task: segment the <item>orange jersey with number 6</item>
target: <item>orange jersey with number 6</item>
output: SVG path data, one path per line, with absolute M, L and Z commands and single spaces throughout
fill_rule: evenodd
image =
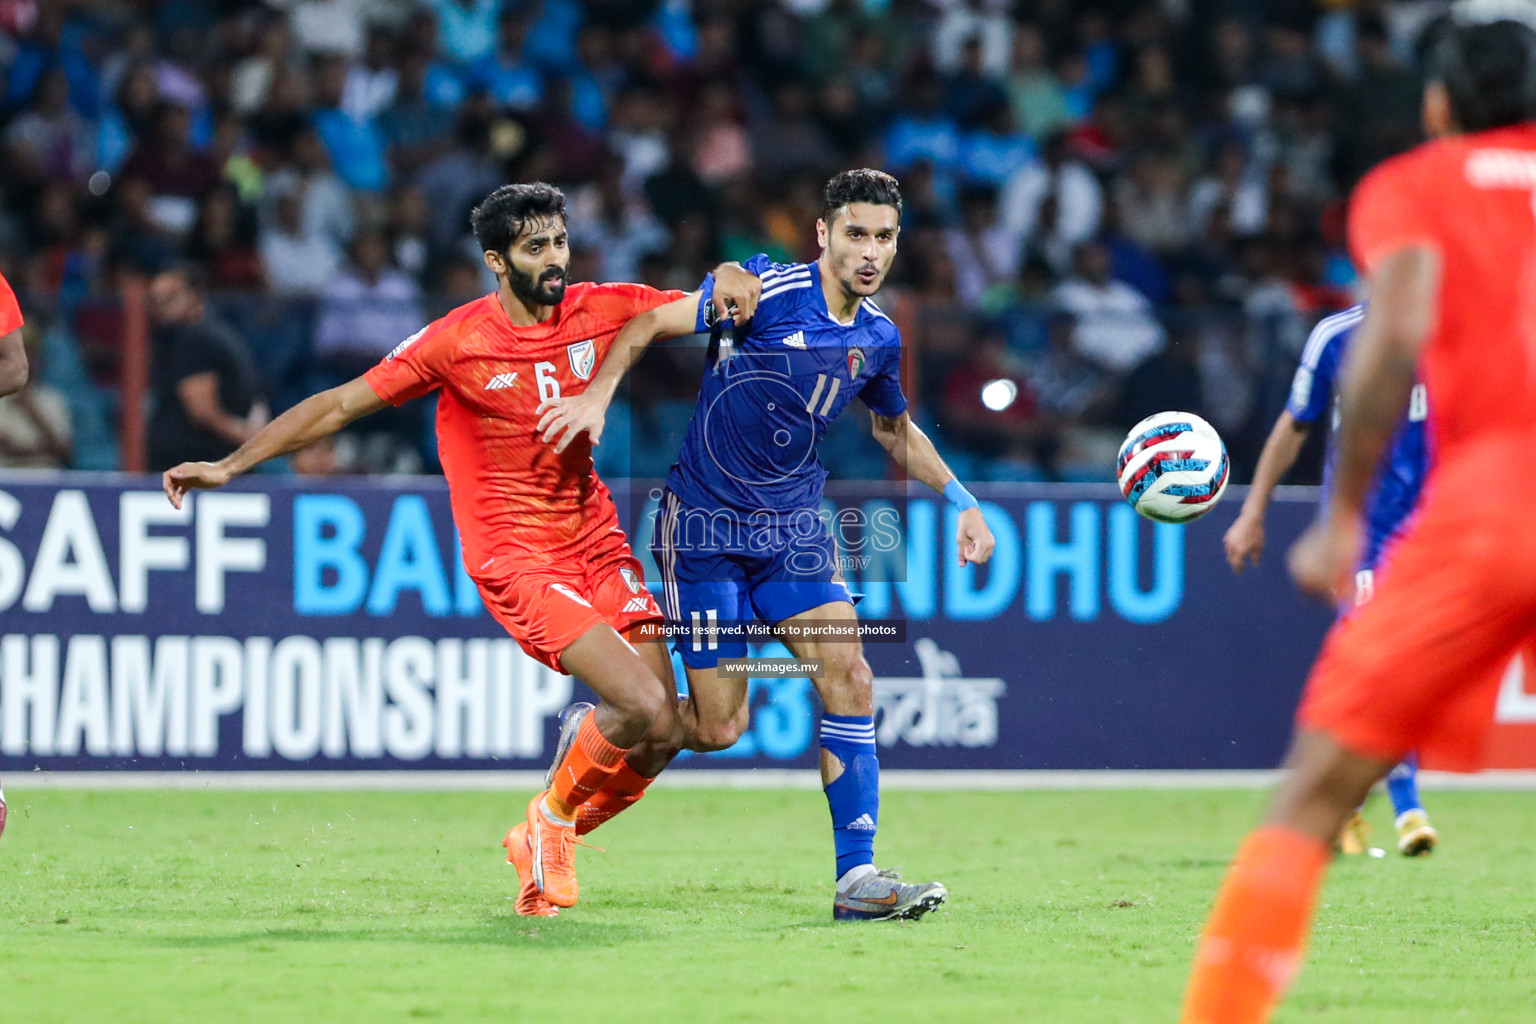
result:
M 460 307 L 408 338 L 364 377 L 381 399 L 396 405 L 435 390 L 439 391 L 436 427 L 441 458 L 469 575 L 482 582 L 502 579 L 518 571 L 558 565 L 614 534 L 622 535 L 610 494 L 594 471 L 590 440 L 583 434 L 559 454 L 536 431 L 541 401 L 582 393 L 624 323 L 641 312 L 681 297 L 683 292 L 657 290 L 640 284 L 572 284 L 548 321 L 525 327 L 510 322 L 495 293 Z

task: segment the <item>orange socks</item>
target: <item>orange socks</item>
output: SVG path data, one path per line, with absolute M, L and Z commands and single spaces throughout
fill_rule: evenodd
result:
M 642 797 L 646 787 L 655 780 L 641 775 L 626 761 L 621 763 L 606 786 L 597 792 L 579 808 L 576 820 L 576 834 L 583 835 L 589 833 L 616 815 L 630 807 Z
M 1315 899 L 1329 859 L 1329 848 L 1312 838 L 1282 827 L 1264 826 L 1251 833 L 1238 852 L 1221 889 L 1198 948 L 1181 1019 L 1182 1024 L 1264 1024 L 1301 965 L 1309 932 Z
M 548 810 L 559 818 L 569 822 L 575 819 L 577 809 L 599 790 L 603 789 L 624 764 L 625 749 L 614 746 L 601 735 L 592 715 L 588 715 L 579 728 L 576 739 L 557 769 L 553 784 L 545 800 Z

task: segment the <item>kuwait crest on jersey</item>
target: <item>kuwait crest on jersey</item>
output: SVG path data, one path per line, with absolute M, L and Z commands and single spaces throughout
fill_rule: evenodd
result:
M 865 365 L 866 358 L 861 348 L 853 347 L 847 354 L 848 377 L 851 382 L 857 379 Z
M 593 340 L 586 340 L 568 346 L 567 350 L 570 366 L 574 375 L 583 380 L 590 380 L 594 368 L 595 358 L 595 345 Z
M 638 593 L 640 589 L 640 582 L 636 573 L 631 569 L 627 567 L 620 567 L 619 572 L 628 589 L 633 593 Z

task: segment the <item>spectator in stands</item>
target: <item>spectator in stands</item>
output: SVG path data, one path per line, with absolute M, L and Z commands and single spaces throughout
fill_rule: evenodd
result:
M 979 125 L 962 136 L 958 170 L 963 180 L 973 184 L 989 186 L 994 190 L 1000 189 L 1018 168 L 1037 160 L 1037 149 L 1033 141 L 1016 127 L 1012 109 L 1005 100 L 997 100 L 981 116 Z
M 461 65 L 471 65 L 491 52 L 496 45 L 499 14 L 502 6 L 501 0 L 426 0 L 427 4 L 437 13 L 440 41 L 444 54 Z
M 39 334 L 34 327 L 22 328 L 30 370 L 21 388 L 0 398 L 0 468 L 25 469 L 66 469 L 73 460 L 73 440 L 68 404 L 62 394 L 41 382 L 42 370 L 38 345 Z
M 1014 24 L 1008 13 L 1008 0 L 948 0 L 941 5 L 945 8 L 933 36 L 933 64 L 942 73 L 952 73 L 964 67 L 967 61 L 966 49 L 974 44 L 977 48 L 976 68 L 990 78 L 999 77 L 1007 70 L 1012 46 Z
M 211 461 L 224 457 L 255 434 L 269 419 L 262 397 L 256 368 L 249 352 L 230 328 L 209 314 L 190 268 L 181 267 L 156 274 L 149 287 L 150 309 L 155 328 L 150 384 L 153 407 L 149 427 L 149 469 L 158 472 L 184 461 Z
M 326 146 L 318 130 L 305 125 L 292 136 L 288 161 L 268 177 L 265 189 L 270 220 L 271 204 L 284 195 L 300 194 L 302 226 L 306 235 L 325 240 L 339 251 L 350 240 L 354 227 L 353 194 L 332 167 Z
M 331 165 L 340 179 L 351 189 L 362 192 L 379 192 L 389 183 L 389 169 L 386 162 L 384 140 L 372 115 L 356 115 L 343 107 L 349 74 L 347 60 L 339 55 L 329 55 L 318 59 L 315 70 L 316 108 L 312 116 L 312 122 L 324 145 Z
M 213 289 L 234 290 L 264 290 L 265 282 L 262 264 L 254 246 L 251 219 L 247 211 L 238 204 L 234 190 L 227 186 L 214 191 L 203 201 L 198 221 L 188 247 L 188 254 L 204 271 L 209 284 Z
M 1063 424 L 1090 424 L 1099 422 L 1111 409 L 1116 397 L 1113 381 L 1082 358 L 1075 348 L 1076 321 L 1072 314 L 1058 311 L 1046 319 L 1046 349 L 1030 358 L 1027 364 L 1027 377 L 1043 415 Z
M 439 285 L 445 311 L 482 297 L 494 288 L 494 282 L 488 286 L 482 278 L 483 265 L 460 255 L 448 259 L 442 269 Z
M 1195 183 L 1190 194 L 1188 220 L 1195 231 L 1201 230 L 1212 210 L 1219 205 L 1228 211 L 1232 229 L 1238 236 L 1251 236 L 1263 230 L 1268 212 L 1269 199 L 1264 180 L 1250 165 L 1245 148 L 1239 141 L 1229 141 L 1219 147 L 1212 171 Z
M 277 293 L 312 296 L 319 294 L 326 286 L 340 262 L 338 248 L 330 238 L 307 228 L 302 217 L 304 194 L 309 185 L 297 185 L 276 196 L 270 223 L 261 230 L 258 246 L 262 267 L 269 286 Z
M 259 109 L 246 120 L 254 141 L 268 156 L 273 163 L 288 158 L 296 136 L 311 128 L 309 101 L 310 84 L 306 73 L 301 68 L 284 66 L 275 71 L 264 101 Z
M 996 191 L 984 186 L 972 186 L 961 193 L 960 200 L 961 216 L 945 232 L 945 244 L 955 271 L 958 296 L 963 303 L 972 307 L 980 306 L 989 288 L 1015 280 L 1021 251 L 998 218 Z
M 451 141 L 453 125 L 443 108 L 432 102 L 425 92 L 430 63 L 426 54 L 414 53 L 404 58 L 391 102 L 377 115 L 377 122 L 390 166 L 399 175 L 407 179 L 422 165 L 447 149 Z
M 360 123 L 376 117 L 394 101 L 399 82 L 396 39 L 393 33 L 385 27 L 376 25 L 369 29 L 365 53 L 362 59 L 351 64 L 347 71 L 340 108 L 349 116 Z
M 1044 39 L 1038 26 L 1031 23 L 1021 23 L 1015 30 L 1006 87 L 1016 120 L 1022 130 L 1037 140 L 1045 139 L 1068 127 L 1071 122 L 1061 84 L 1048 64 Z
M 738 178 L 752 171 L 752 151 L 749 136 L 740 122 L 735 95 L 726 83 L 716 82 L 706 87 L 699 104 L 698 129 L 694 136 L 692 166 L 699 178 L 711 186 L 718 186 L 728 180 Z
M 389 264 L 389 247 L 382 233 L 362 230 L 352 241 L 350 262 L 324 286 L 313 350 L 318 360 L 344 380 L 360 375 L 401 342 L 425 326 L 417 284 L 407 275 Z
M 234 112 L 242 117 L 248 117 L 261 108 L 280 69 L 291 66 L 295 60 L 288 20 L 278 15 L 266 19 L 257 32 L 256 50 L 238 62 L 233 69 L 231 84 L 231 102 Z
M 999 204 L 1008 230 L 1021 244 L 1033 241 L 1045 248 L 1054 247 L 1068 249 L 1092 237 L 1101 222 L 1103 201 L 1102 188 L 1093 172 L 1071 152 L 1070 141 L 1065 133 L 1057 133 L 1044 142 L 1040 159 L 1022 166 L 1011 176 L 1003 190 Z M 1048 225 L 1040 213 L 1049 199 L 1054 209 Z
M 450 249 L 467 235 L 469 228 L 469 213 L 475 202 L 503 182 L 504 177 L 492 149 L 491 131 L 493 111 L 484 93 L 469 97 L 457 115 L 454 144 L 419 170 L 415 183 L 425 197 L 430 208 L 434 245 L 443 250 Z
M 396 191 L 392 196 L 386 230 L 391 258 L 395 265 L 419 283 L 427 282 L 435 267 L 434 253 L 429 232 L 429 214 L 425 199 L 418 188 L 405 188 Z
M 122 167 L 122 178 L 142 182 L 148 189 L 150 218 L 163 232 L 175 237 L 187 237 L 195 223 L 200 201 L 220 184 L 221 170 L 211 156 L 192 147 L 190 137 L 192 118 L 188 108 L 172 101 L 162 101 L 154 112 L 152 134 L 137 145 Z
M 1107 247 L 1094 240 L 1078 246 L 1075 254 L 1076 274 L 1058 286 L 1053 297 L 1059 308 L 1072 315 L 1075 321 L 1073 344 L 1079 354 L 1110 374 L 1123 376 L 1163 349 L 1165 341 L 1163 329 L 1154 316 L 1149 301 L 1132 287 L 1110 277 L 1110 254 Z
M 1006 94 L 998 78 L 989 73 L 983 62 L 983 39 L 973 36 L 965 41 L 961 47 L 959 64 L 945 80 L 945 112 L 964 130 L 971 130 L 979 126 L 993 108 L 1007 103 Z
M 1167 255 L 1181 250 L 1191 236 L 1185 183 L 1176 162 L 1157 155 L 1145 154 L 1132 161 L 1127 173 L 1119 179 L 1115 188 L 1114 201 L 1122 230 L 1139 244 L 1155 252 Z
M 960 127 L 944 109 L 942 84 L 930 75 L 920 74 L 906 84 L 904 109 L 896 114 L 887 131 L 884 144 L 888 163 L 898 174 L 921 160 L 930 163 L 940 177 L 947 178 L 960 158 Z
M 598 180 L 573 194 L 571 201 L 571 240 L 573 247 L 593 253 L 599 261 L 598 279 L 608 281 L 634 281 L 638 277 L 640 260 L 645 254 L 665 250 L 670 236 L 665 227 L 652 213 L 644 196 L 628 196 L 623 189 L 622 162 L 610 155 L 604 162 Z
M 1387 29 L 1379 15 L 1359 18 L 1356 31 L 1357 76 L 1335 100 L 1338 113 L 1335 127 L 1341 173 L 1345 184 L 1350 185 L 1376 163 L 1416 143 L 1420 137 L 1419 111 L 1423 87 L 1418 75 L 1399 61 L 1392 48 Z
M 97 125 L 95 156 L 96 167 L 115 174 L 138 141 L 150 137 L 158 94 L 155 74 L 151 64 L 144 62 L 129 65 L 124 69 L 114 93 L 112 102 L 105 106 Z
M 92 167 L 95 145 L 94 128 L 70 106 L 70 83 L 63 69 L 55 67 L 43 74 L 30 107 L 18 115 L 5 130 L 7 172 L 21 179 L 39 182 L 50 180 L 76 181 L 84 178 Z
M 362 54 L 364 47 L 364 31 L 363 4 L 355 0 L 298 0 L 289 8 L 289 19 L 298 48 L 310 54 L 338 55 L 347 58 L 356 58 Z
M 534 109 L 544 97 L 544 80 L 527 51 L 528 22 L 526 13 L 517 9 L 505 9 L 500 16 L 496 46 L 470 68 L 470 75 L 475 87 L 485 90 L 499 109 L 528 112 Z
M 1126 423 L 1135 423 L 1154 413 L 1172 409 L 1204 410 L 1206 406 L 1199 363 L 1200 353 L 1198 340 L 1187 332 L 1174 332 L 1163 351 L 1145 360 L 1129 374 L 1123 385 L 1116 418 Z

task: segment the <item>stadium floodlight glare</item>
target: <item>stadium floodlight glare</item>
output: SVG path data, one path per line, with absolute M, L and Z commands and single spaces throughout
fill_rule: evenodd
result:
M 1014 381 L 1007 379 L 994 379 L 985 383 L 981 390 L 981 400 L 987 409 L 999 412 L 1005 410 L 1013 404 L 1017 397 L 1018 388 Z

